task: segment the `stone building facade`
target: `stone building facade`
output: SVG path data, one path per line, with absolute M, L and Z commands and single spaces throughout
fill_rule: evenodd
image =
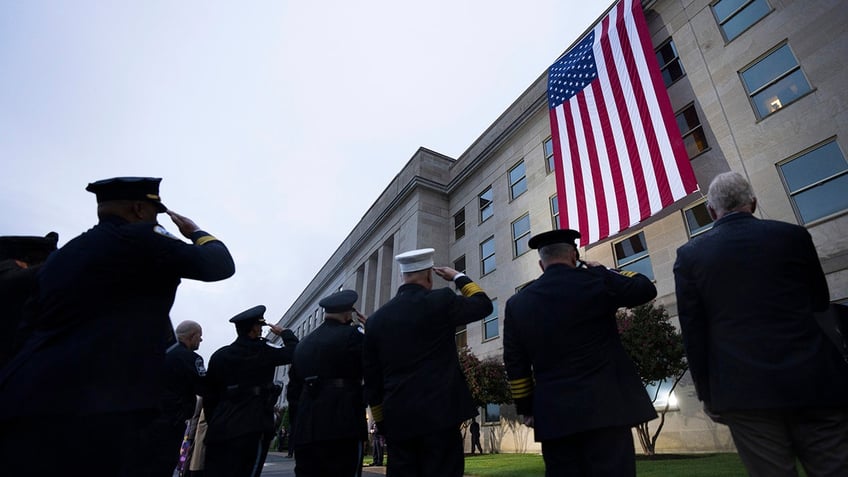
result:
M 672 268 L 677 247 L 711 226 L 704 204 L 705 189 L 716 174 L 733 169 L 747 176 L 758 194 L 758 216 L 804 225 L 812 235 L 826 273 L 833 301 L 848 301 L 848 92 L 848 28 L 848 10 L 840 0 L 659 0 L 642 2 L 671 102 L 701 189 L 638 225 L 586 248 L 581 254 L 588 259 L 649 274 L 659 288 L 657 301 L 676 314 Z M 479 358 L 502 355 L 502 315 L 505 303 L 518 287 L 539 275 L 538 256 L 526 247 L 528 236 L 557 227 L 556 189 L 551 152 L 545 73 L 529 86 L 457 159 L 423 148 L 416 151 L 279 322 L 302 337 L 321 323 L 320 298 L 345 287 L 360 292 L 359 310 L 368 315 L 391 297 L 401 283 L 393 255 L 426 246 L 436 248 L 435 263 L 464 270 L 497 301 L 494 315 L 457 332 L 457 343 L 466 344 Z M 674 391 L 672 407 L 656 447 L 662 452 L 692 452 L 733 449 L 728 429 L 707 419 L 687 375 Z M 529 428 L 509 426 L 497 413 L 509 414 L 509 407 L 488 406 L 480 411 L 489 424 L 484 447 L 495 445 L 505 452 L 538 450 Z

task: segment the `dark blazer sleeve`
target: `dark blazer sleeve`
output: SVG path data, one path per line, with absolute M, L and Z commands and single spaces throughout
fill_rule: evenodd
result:
M 700 400 L 708 404 L 711 400 L 710 395 L 708 360 L 709 348 L 709 325 L 707 320 L 703 301 L 695 285 L 693 266 L 689 256 L 690 250 L 686 247 L 681 247 L 677 252 L 677 256 L 673 269 L 675 282 L 678 316 L 681 327 L 683 340 L 690 372 L 694 382 L 697 394 Z
M 156 248 L 160 248 L 163 265 L 173 269 L 180 277 L 204 281 L 217 281 L 225 279 L 235 274 L 235 267 L 233 259 L 226 246 L 219 240 L 205 231 L 200 230 L 192 234 L 191 239 L 193 243 L 188 244 L 174 237 L 159 233 L 155 227 L 152 233 Z
M 265 351 L 268 356 L 272 364 L 277 366 L 289 364 L 292 362 L 296 347 L 299 341 L 295 334 L 290 329 L 284 329 L 280 336 L 284 345 L 282 348 L 267 346 Z
M 607 270 L 600 267 L 596 267 L 592 270 L 601 269 L 605 276 L 606 287 L 611 294 L 615 304 L 619 307 L 634 307 L 648 302 L 656 297 L 657 293 L 656 287 L 650 279 L 643 275 L 635 272 L 623 270 L 621 271 Z
M 492 313 L 493 307 L 491 300 L 482 288 L 465 275 L 455 280 L 455 285 L 462 295 L 461 297 L 454 296 L 449 313 L 453 326 L 459 326 L 480 320 Z
M 365 393 L 366 403 L 370 406 L 373 419 L 377 422 L 383 422 L 383 413 L 382 408 L 384 384 L 380 362 L 379 350 L 374 339 L 369 339 L 369 332 L 366 330 L 363 346 L 363 371 L 365 387 Z
M 811 301 L 812 309 L 819 312 L 827 310 L 830 304 L 830 298 L 829 289 L 815 246 L 809 233 L 805 228 L 799 226 L 800 232 L 800 240 L 799 252 L 807 265 L 807 282 L 811 288 L 812 292 Z
M 503 357 L 511 392 L 518 414 L 529 416 L 533 415 L 533 396 L 534 386 L 530 353 L 521 345 L 520 328 L 513 313 L 513 307 L 510 299 L 506 305 L 504 324 L 504 342 Z

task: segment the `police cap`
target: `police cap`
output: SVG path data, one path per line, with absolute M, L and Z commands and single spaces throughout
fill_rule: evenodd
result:
M 538 249 L 551 244 L 564 243 L 577 247 L 576 240 L 580 237 L 580 233 L 577 231 L 569 229 L 557 229 L 536 235 L 530 238 L 528 242 L 528 246 L 533 249 Z
M 88 184 L 86 190 L 95 194 L 97 199 L 98 204 L 104 202 L 115 200 L 139 200 L 152 202 L 156 205 L 159 212 L 165 212 L 167 209 L 161 201 L 159 194 L 159 185 L 162 179 L 161 178 L 139 177 L 117 177 L 108 179 L 101 180 Z
M 319 306 L 323 307 L 326 313 L 340 313 L 353 310 L 354 304 L 358 298 L 358 294 L 352 290 L 342 290 L 326 297 L 319 301 Z
M 33 236 L 6 236 L 0 237 L 0 260 L 13 259 L 22 260 L 31 264 L 44 262 L 48 255 L 57 249 L 58 235 L 56 232 L 50 232 L 45 237 Z
M 232 317 L 229 321 L 237 325 L 247 324 L 251 322 L 256 322 L 265 323 L 264 316 L 266 309 L 265 305 L 257 305 Z

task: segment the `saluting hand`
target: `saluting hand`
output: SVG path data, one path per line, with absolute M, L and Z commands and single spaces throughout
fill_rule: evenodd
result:
M 440 277 L 448 281 L 452 281 L 459 272 L 456 270 L 449 267 L 433 267 L 433 271 Z
M 281 335 L 284 330 L 284 328 L 282 328 L 274 324 L 269 324 L 269 329 L 275 334 L 279 336 Z
M 170 217 L 174 223 L 179 229 L 181 234 L 185 237 L 190 239 L 192 234 L 200 229 L 192 220 L 187 217 L 181 215 L 176 213 L 171 210 L 167 210 L 166 212 Z

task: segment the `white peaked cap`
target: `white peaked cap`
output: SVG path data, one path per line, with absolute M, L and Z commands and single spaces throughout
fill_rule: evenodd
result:
M 401 273 L 414 272 L 434 267 L 433 257 L 435 250 L 432 248 L 425 248 L 427 249 L 422 249 L 405 252 L 395 256 L 395 260 L 399 263 Z

